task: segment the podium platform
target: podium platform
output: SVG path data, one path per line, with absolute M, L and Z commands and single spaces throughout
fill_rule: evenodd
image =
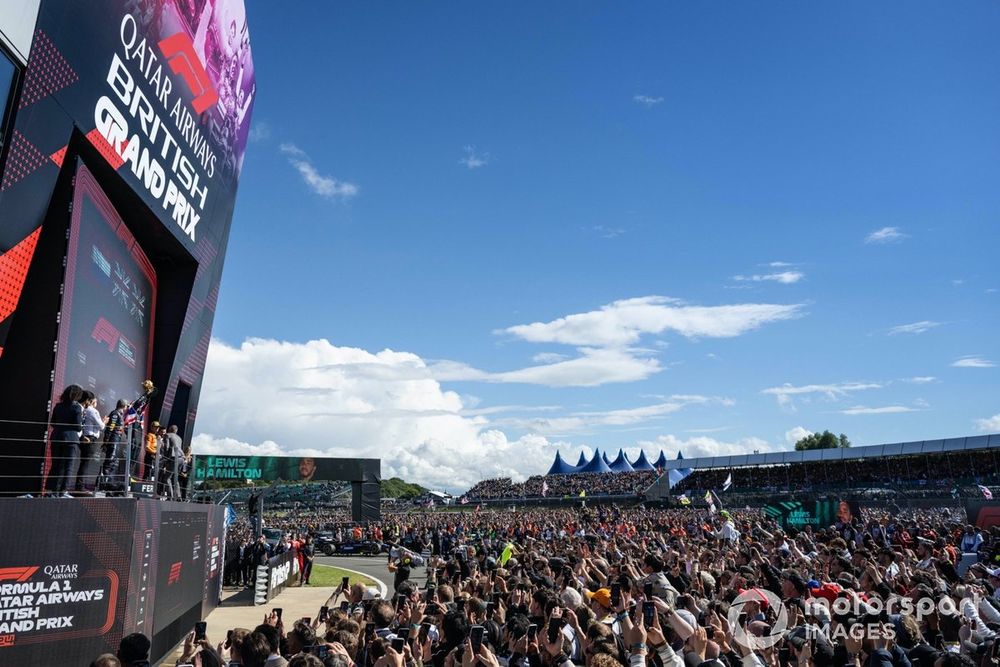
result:
M 0 532 L 5 538 L 0 554 L 0 664 L 87 664 L 103 652 L 115 653 L 122 636 L 139 631 L 152 639 L 151 663 L 156 664 L 203 618 L 218 605 L 220 599 L 225 540 L 225 511 L 223 506 L 162 501 L 148 498 L 16 498 L 0 500 Z

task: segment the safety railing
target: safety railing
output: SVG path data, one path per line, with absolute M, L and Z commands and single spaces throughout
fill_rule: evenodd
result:
M 157 437 L 155 451 L 147 448 L 147 432 L 137 421 L 112 430 L 79 424 L 0 419 L 0 497 L 124 497 L 139 496 L 158 497 L 175 500 L 191 499 L 190 471 L 193 466 L 193 457 L 189 454 L 179 457 L 164 455 L 164 440 Z

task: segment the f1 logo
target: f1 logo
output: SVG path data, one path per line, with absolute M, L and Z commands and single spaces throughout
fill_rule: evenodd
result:
M 13 580 L 19 582 L 27 581 L 39 568 L 38 566 L 30 566 L 26 567 L 16 567 L 0 568 L 0 581 L 7 580 Z
M 219 98 L 217 92 L 213 86 L 204 67 L 198 58 L 190 39 L 185 32 L 179 32 L 160 41 L 158 46 L 168 61 L 171 70 L 183 79 L 194 96 L 192 105 L 196 113 L 201 114 L 217 102 Z
M 168 586 L 172 585 L 180 580 L 182 567 L 182 562 L 176 562 L 171 565 L 170 570 L 168 576 Z

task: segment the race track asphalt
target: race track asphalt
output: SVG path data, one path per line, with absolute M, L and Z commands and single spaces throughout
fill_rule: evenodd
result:
M 393 583 L 393 574 L 387 570 L 387 554 L 382 554 L 378 556 L 317 556 L 315 560 L 317 564 L 327 565 L 355 570 L 383 582 L 390 591 L 390 597 Z M 423 589 L 426 579 L 426 567 L 414 568 L 410 577 Z

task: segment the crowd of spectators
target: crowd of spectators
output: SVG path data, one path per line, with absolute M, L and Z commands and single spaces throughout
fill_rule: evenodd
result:
M 337 588 L 323 607 L 308 619 L 284 619 L 271 611 L 255 629 L 209 628 L 205 640 L 189 636 L 180 662 L 204 665 L 331 667 L 642 667 L 992 667 L 1000 640 L 1000 529 L 981 530 L 967 524 L 963 509 L 905 510 L 867 508 L 847 523 L 788 531 L 757 510 L 646 509 L 622 504 L 590 509 L 389 513 L 379 527 L 387 534 L 430 535 L 435 555 L 429 561 L 425 587 L 415 585 L 403 558 L 393 560 L 394 599 L 384 601 L 360 583 Z
M 578 496 L 582 493 L 587 496 L 635 496 L 650 486 L 659 475 L 656 471 L 636 471 L 615 473 L 582 473 L 532 476 L 522 483 L 515 483 L 509 478 L 499 478 L 480 481 L 467 491 L 463 496 L 469 501 L 483 500 Z
M 673 489 L 677 493 L 720 489 L 731 473 L 733 492 L 750 491 L 770 493 L 782 493 L 853 489 L 887 489 L 921 492 L 925 491 L 950 493 L 953 488 L 995 482 L 1000 478 L 1000 455 L 993 449 L 906 456 L 797 463 L 781 465 L 702 469 L 696 469 Z
M 731 493 L 740 494 L 749 502 L 751 496 L 788 493 L 819 493 L 833 491 L 872 495 L 888 488 L 905 498 L 923 498 L 977 494 L 977 485 L 1000 482 L 1000 453 L 990 449 L 918 455 L 725 468 L 697 469 L 670 489 L 673 494 L 702 492 L 721 489 L 728 477 L 732 476 Z M 577 496 L 581 491 L 588 495 L 640 495 L 650 487 L 661 474 L 656 471 L 640 471 L 629 473 L 582 473 L 534 476 L 519 484 L 508 477 L 481 480 L 463 494 L 468 501 Z

